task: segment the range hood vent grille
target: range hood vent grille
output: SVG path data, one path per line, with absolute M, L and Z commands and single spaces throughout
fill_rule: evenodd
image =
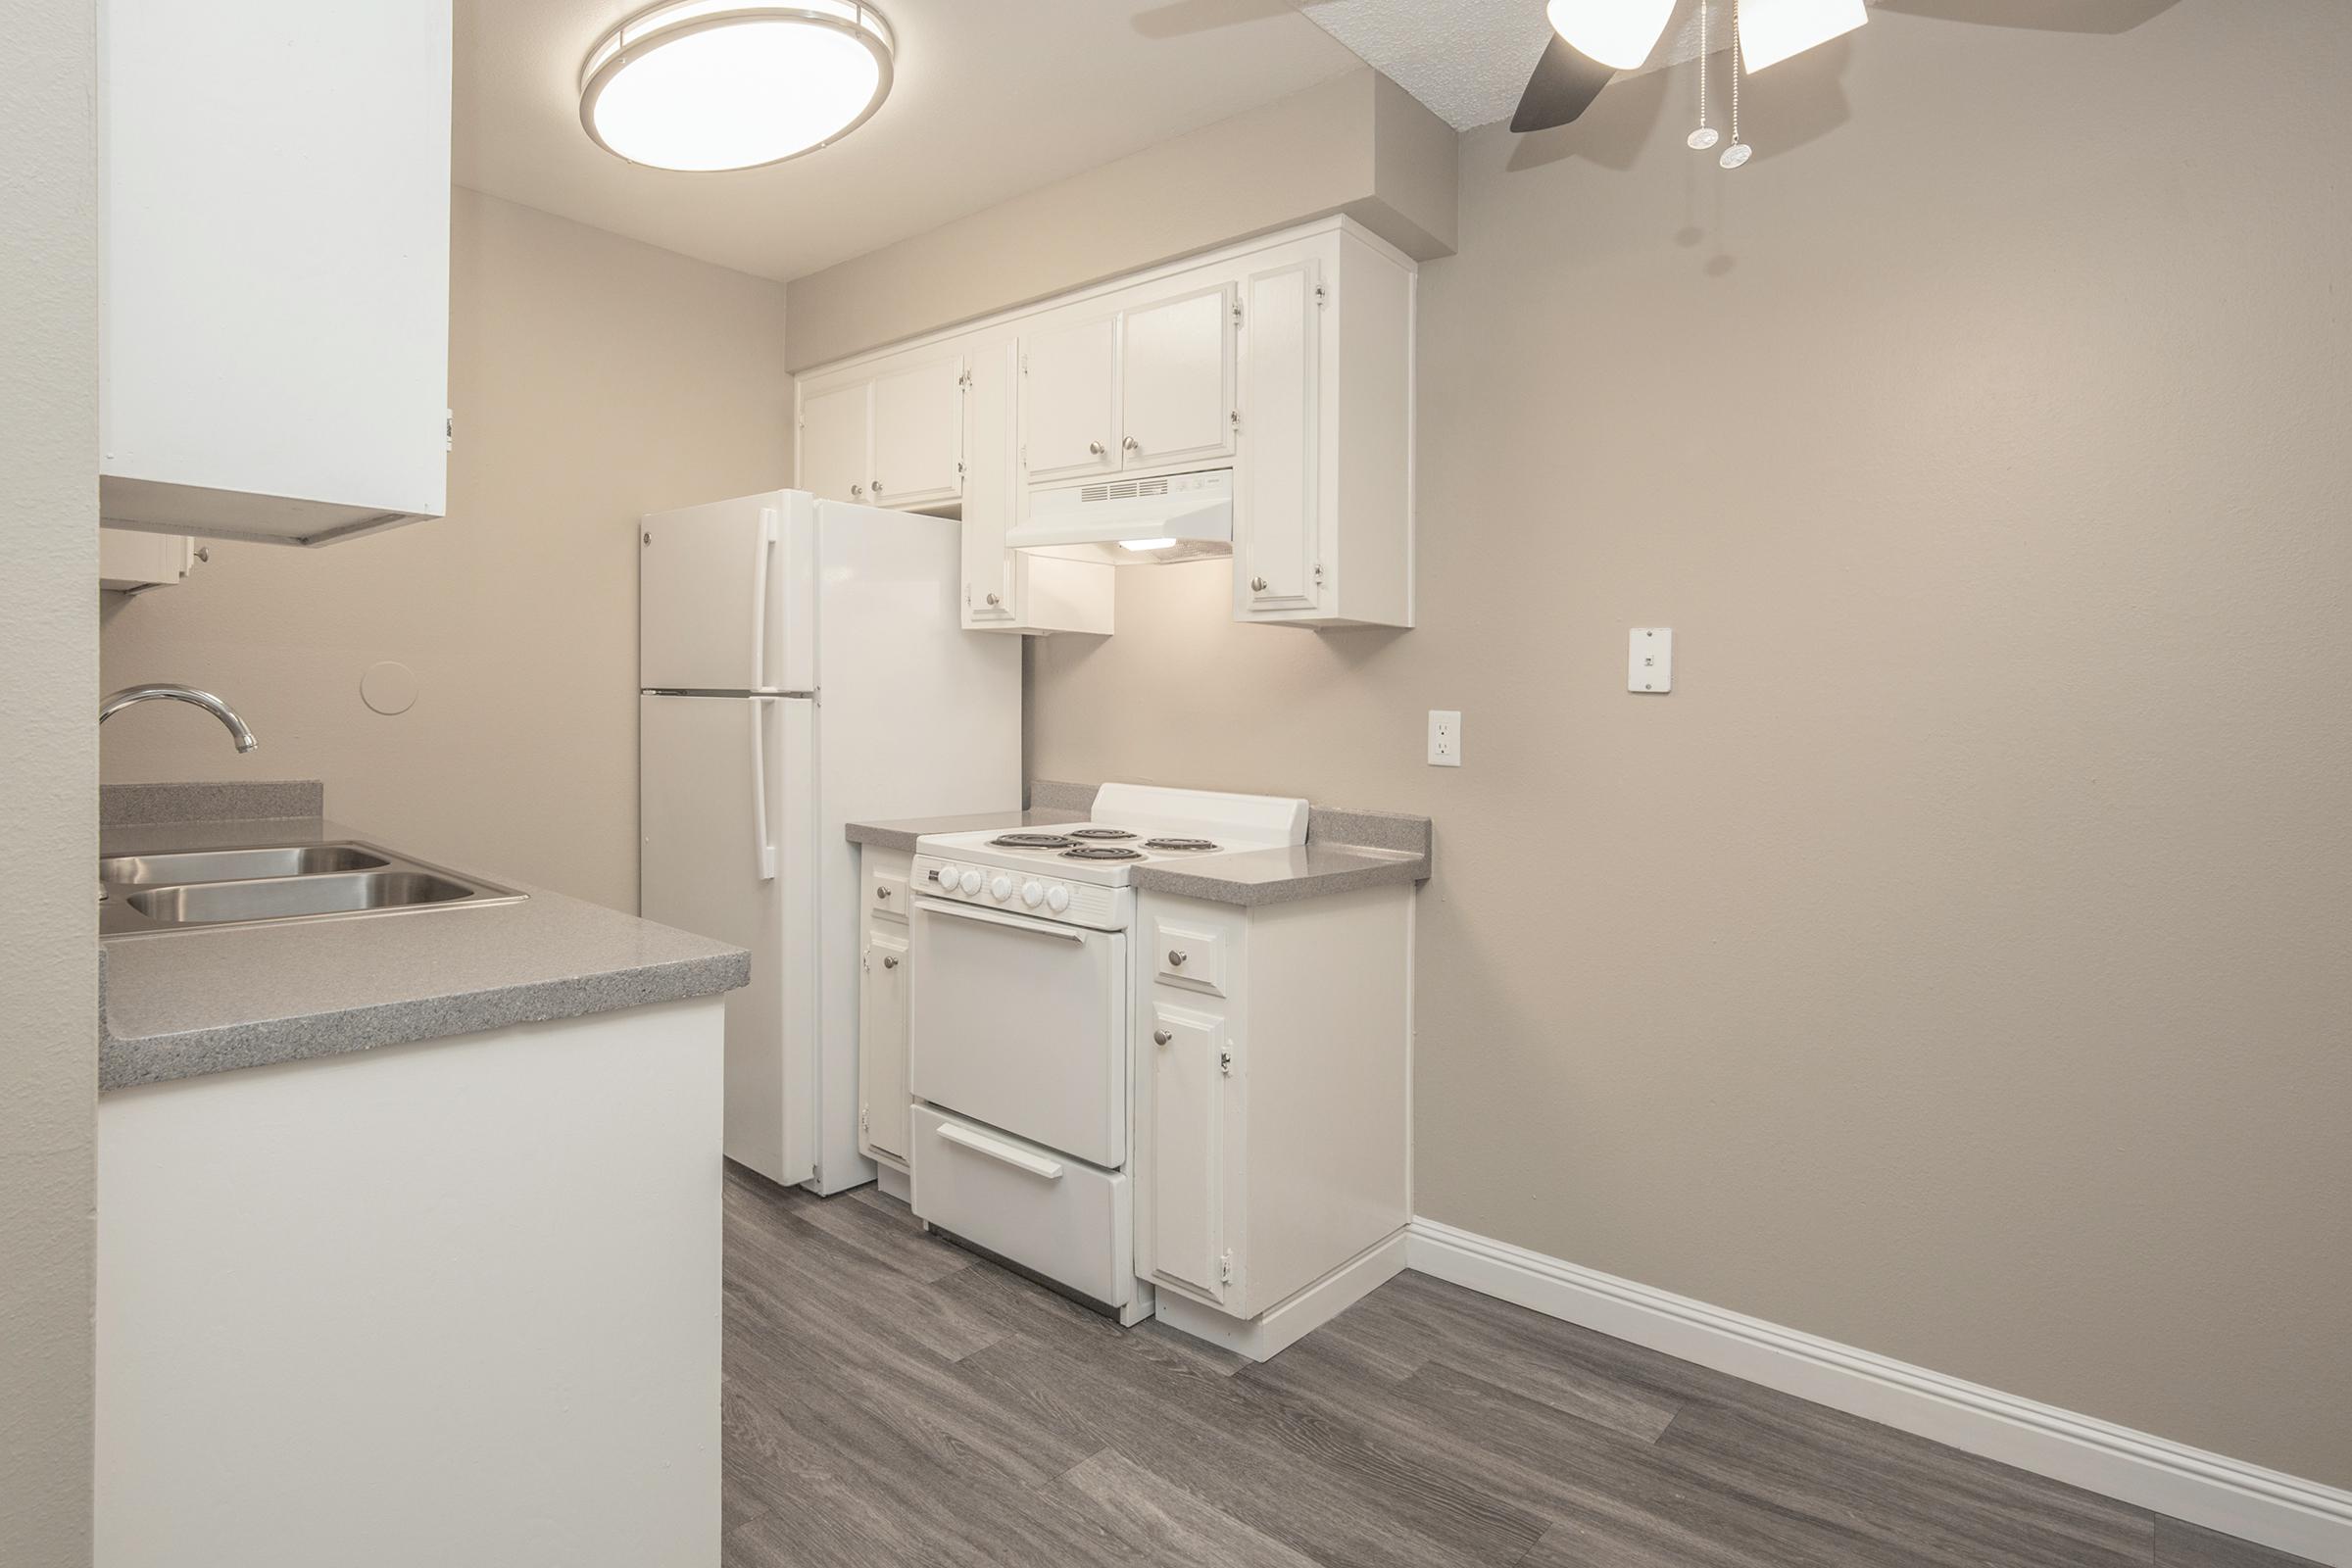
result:
M 1102 479 L 1066 486 L 1035 488 L 1030 495 L 1030 516 L 1007 531 L 1005 543 L 1014 549 L 1051 551 L 1065 558 L 1136 566 L 1232 556 L 1234 492 L 1232 469 L 1222 468 L 1140 478 Z
M 1146 480 L 1088 485 L 1081 489 L 1080 500 L 1081 504 L 1117 500 L 1156 497 L 1167 495 L 1167 482 L 1163 477 Z

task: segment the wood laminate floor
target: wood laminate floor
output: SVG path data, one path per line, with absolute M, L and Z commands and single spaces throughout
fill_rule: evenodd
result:
M 1135 1564 L 1222 1568 L 2294 1568 L 2294 1560 L 1408 1273 L 1270 1362 L 1254 1365 L 1152 1324 L 1129 1332 L 919 1231 L 905 1206 L 869 1189 L 825 1200 L 730 1170 L 726 1200 L 724 1506 L 728 1568 Z

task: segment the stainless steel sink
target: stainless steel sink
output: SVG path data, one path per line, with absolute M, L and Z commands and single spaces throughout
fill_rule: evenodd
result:
M 100 934 L 114 936 L 514 903 L 527 895 L 370 845 L 351 842 L 179 851 L 101 858 Z
M 111 857 L 100 860 L 100 880 L 105 883 L 138 885 L 209 883 L 264 878 L 314 876 L 323 873 L 377 869 L 388 865 L 386 858 L 347 843 Z
M 445 877 L 415 871 L 365 871 L 352 873 L 157 887 L 126 895 L 126 906 L 151 920 L 169 924 L 210 924 L 277 919 L 452 903 L 474 897 L 473 888 Z

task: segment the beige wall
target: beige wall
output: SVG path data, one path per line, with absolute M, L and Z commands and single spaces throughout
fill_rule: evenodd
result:
M 976 317 L 1318 217 L 1344 212 L 1418 258 L 1450 252 L 1455 230 L 1454 133 L 1386 76 L 1361 69 L 796 281 L 789 286 L 794 327 L 790 366 L 800 370 Z
M 449 517 L 318 551 L 220 543 L 186 584 L 104 603 L 105 681 L 179 680 L 220 692 L 246 716 L 263 745 L 240 759 L 213 719 L 181 705 L 145 705 L 105 726 L 107 780 L 321 776 L 332 813 L 404 849 L 631 909 L 636 903 L 637 518 L 646 512 L 780 486 L 789 479 L 791 381 L 784 371 L 783 288 L 463 189 L 454 193 L 452 395 L 457 420 Z M 376 661 L 400 661 L 417 672 L 422 693 L 405 715 L 381 716 L 361 702 L 360 677 Z
M 2334 121 L 2352 46 L 2334 0 L 2186 0 L 2135 30 L 2103 37 L 1964 25 L 1880 12 L 1864 36 L 1756 80 L 1744 109 L 1758 162 L 1732 178 L 1684 150 L 1693 74 L 1621 82 L 1576 133 L 1523 142 L 1493 128 L 1463 141 L 1460 254 L 1423 270 L 1419 629 L 1322 636 L 1231 624 L 1222 564 L 1123 572 L 1115 639 L 1043 642 L 1033 653 L 1032 772 L 1280 792 L 1437 817 L 1441 870 L 1422 898 L 1417 1206 L 1429 1216 L 1927 1366 L 2336 1485 L 2352 1484 L 2352 529 L 2343 443 L 2352 409 L 2352 225 Z M 1626 629 L 1675 626 L 1678 690 L 1662 699 L 1624 692 Z M 1423 764 L 1425 710 L 1465 710 L 1465 768 Z
M 97 295 L 93 5 L 0 0 L 0 32 L 11 40 L 11 79 L 0 112 L 0 622 L 8 642 L 5 740 L 0 742 L 0 1566 L 65 1568 L 90 1562 L 96 940 L 91 885 L 95 831 L 97 629 L 87 595 L 96 566 Z

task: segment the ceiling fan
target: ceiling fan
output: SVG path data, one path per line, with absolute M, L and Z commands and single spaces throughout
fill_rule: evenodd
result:
M 1641 70 L 1648 61 L 1680 6 L 1681 0 L 1549 0 L 1546 13 L 1553 28 L 1510 124 L 1516 132 L 1543 131 L 1579 119 L 1618 72 Z M 1740 64 L 1752 74 L 1862 26 L 1869 20 L 1865 0 L 1733 0 Z M 1716 0 L 1699 0 L 1702 25 Z
M 2129 31 L 2177 4 L 2175 0 L 1548 0 L 1550 35 L 1511 122 L 1511 129 L 1525 133 L 1566 124 L 1581 117 L 1616 74 L 1707 58 L 1711 24 L 1720 36 L 1738 35 L 1737 68 L 1752 74 L 1864 25 L 1871 6 L 1948 21 L 2039 30 L 2109 34 Z M 1659 50 L 1679 13 L 1684 19 L 1669 47 Z

